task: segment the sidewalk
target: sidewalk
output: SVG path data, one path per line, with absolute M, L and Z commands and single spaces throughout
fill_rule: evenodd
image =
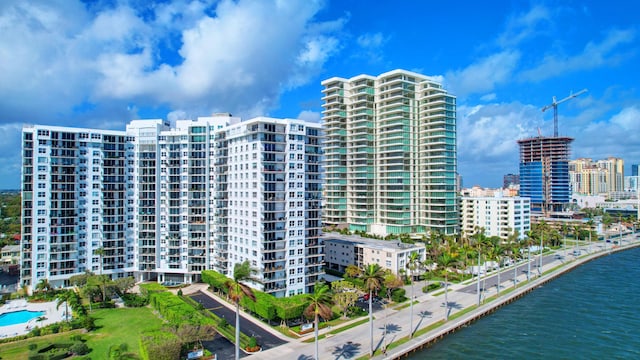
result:
M 563 249 L 543 255 L 547 261 L 542 268 L 542 278 L 538 274 L 538 270 L 532 263 L 530 280 L 526 286 L 521 285 L 527 282 L 527 275 L 523 273 L 518 274 L 517 279 L 520 288 L 482 305 L 477 309 L 459 318 L 449 321 L 441 327 L 390 350 L 386 356 L 377 356 L 376 359 L 396 359 L 408 349 L 416 348 L 427 339 L 449 331 L 469 321 L 468 318 L 490 310 L 528 291 L 570 269 L 601 255 L 639 245 L 638 240 L 633 236 L 626 238 L 623 245 L 617 248 L 612 248 L 610 243 L 607 249 L 586 245 L 579 247 L 582 255 L 577 259 L 572 255 L 573 249 L 567 249 L 566 256 Z M 400 310 L 386 309 L 375 314 L 374 323 L 374 349 L 381 349 L 384 345 L 409 336 L 411 324 L 415 330 L 424 328 L 445 318 L 444 294 L 436 296 L 421 293 L 416 284 L 415 294 L 418 303 L 413 305 L 413 320 L 409 306 Z M 368 354 L 370 349 L 369 323 L 366 323 L 319 341 L 320 359 L 357 358 Z M 251 360 L 270 359 L 314 359 L 315 343 L 304 343 L 300 340 L 292 340 L 289 344 L 251 355 Z M 473 285 L 474 281 L 450 286 L 447 297 L 451 307 L 450 316 L 469 307 L 477 305 L 478 299 L 477 293 L 460 291 Z M 501 290 L 513 288 L 513 268 L 508 268 L 501 271 Z M 496 285 L 484 289 L 484 300 L 497 294 Z M 549 275 L 544 272 L 565 265 Z M 387 333 L 386 340 L 383 336 L 385 321 L 387 325 Z M 486 278 L 488 282 L 497 272 L 492 272 Z M 532 262 L 539 258 L 532 255 Z M 591 252 L 586 251 L 591 247 Z

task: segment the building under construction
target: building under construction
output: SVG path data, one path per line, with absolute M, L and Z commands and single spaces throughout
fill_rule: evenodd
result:
M 531 198 L 531 211 L 547 216 L 551 216 L 555 213 L 562 212 L 571 199 L 571 191 L 569 169 L 570 143 L 575 139 L 567 137 L 546 137 L 538 136 L 538 137 L 519 140 L 520 152 L 520 196 Z

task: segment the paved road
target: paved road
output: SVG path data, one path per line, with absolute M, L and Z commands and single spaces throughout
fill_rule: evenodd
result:
M 386 309 L 375 313 L 373 341 L 373 349 L 381 349 L 385 344 L 404 337 L 408 337 L 410 332 L 430 325 L 445 318 L 444 295 L 433 296 L 416 291 L 418 303 L 413 306 L 413 315 L 409 307 L 400 310 Z M 363 324 L 340 333 L 334 336 L 323 339 L 319 342 L 320 359 L 353 359 L 368 354 L 371 344 L 369 332 L 369 324 Z M 312 359 L 314 355 L 314 344 L 294 340 L 287 345 L 252 355 L 251 360 L 291 359 L 295 360 Z M 476 283 L 467 283 L 462 285 L 452 285 L 448 294 L 449 314 L 454 313 L 477 304 Z M 544 257 L 542 272 L 555 268 L 570 261 L 574 263 L 573 249 L 567 249 L 567 255 L 561 250 Z M 513 269 L 509 269 L 501 274 L 501 289 L 513 287 Z M 496 287 L 493 281 L 497 281 L 497 276 L 488 276 L 485 297 L 491 296 L 496 293 Z M 526 274 L 527 263 L 518 265 L 518 282 L 527 282 Z M 532 262 L 531 275 L 531 281 L 534 285 L 539 281 L 538 272 Z M 599 247 L 594 244 L 590 250 L 604 252 L 604 246 Z M 625 245 L 631 242 L 638 243 L 634 235 L 622 244 Z M 409 346 L 418 340 L 414 339 L 401 346 Z M 588 246 L 582 246 L 582 253 L 586 255 Z M 384 326 L 387 322 L 387 335 L 384 339 Z
M 248 319 L 241 315 L 240 320 L 240 326 L 241 332 L 249 336 L 255 337 L 258 343 L 264 350 L 268 350 L 283 344 L 287 342 L 265 330 Z M 203 305 L 208 310 L 209 310 L 218 316 L 226 319 L 229 324 L 235 327 L 235 311 L 230 309 L 212 297 L 202 292 L 199 292 L 189 296 Z M 219 340 L 209 345 L 215 347 L 215 351 L 206 347 L 211 351 L 218 354 L 218 359 L 228 359 L 222 352 L 226 353 L 227 348 L 231 349 L 229 358 L 233 358 L 235 351 L 235 346 L 231 342 Z

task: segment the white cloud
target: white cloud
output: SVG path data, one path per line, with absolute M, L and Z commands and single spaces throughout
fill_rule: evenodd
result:
M 538 81 L 558 76 L 558 75 L 596 68 L 604 66 L 614 66 L 625 59 L 629 57 L 631 53 L 627 54 L 623 52 L 615 52 L 620 48 L 629 43 L 633 42 L 636 37 L 636 31 L 631 29 L 626 30 L 618 30 L 610 31 L 605 38 L 600 42 L 590 42 L 586 44 L 583 50 L 580 54 L 569 56 L 555 53 L 546 55 L 537 67 L 521 72 L 521 79 L 525 81 Z
M 491 55 L 481 59 L 463 69 L 447 72 L 445 76 L 447 86 L 450 91 L 458 96 L 464 96 L 473 93 L 492 91 L 498 85 L 503 84 L 511 80 L 521 55 L 518 51 L 505 50 Z
M 524 13 L 513 16 L 508 19 L 505 29 L 498 39 L 498 44 L 503 47 L 511 47 L 517 45 L 526 39 L 530 38 L 538 33 L 544 25 L 548 25 L 550 22 L 551 14 L 548 8 L 541 5 L 536 5 Z
M 321 122 L 321 113 L 313 111 L 306 110 L 301 112 L 297 115 L 297 119 L 298 119 L 319 123 Z
M 384 61 L 384 47 L 391 37 L 380 32 L 374 33 L 366 33 L 361 35 L 356 38 L 356 43 L 360 49 L 354 54 L 354 58 L 359 59 L 366 59 L 367 62 L 372 63 L 378 63 Z
M 314 19 L 323 4 L 318 1 L 290 1 L 226 0 L 210 5 L 203 1 L 178 1 L 151 5 L 140 2 L 141 9 L 123 2 L 114 7 L 106 8 L 70 0 L 56 2 L 29 2 L 15 1 L 4 3 L 0 18 L 0 111 L 4 121 L 19 121 L 26 115 L 40 122 L 47 118 L 62 121 L 74 117 L 79 106 L 99 113 L 104 106 L 164 107 L 206 113 L 223 111 L 246 116 L 263 115 L 276 106 L 281 92 L 306 84 L 321 71 L 324 63 L 340 49 L 339 33 L 346 20 L 335 18 L 322 23 Z
M 487 101 L 486 102 L 495 100 L 497 97 L 498 96 L 494 93 L 489 93 L 484 95 L 479 98 L 483 101 Z

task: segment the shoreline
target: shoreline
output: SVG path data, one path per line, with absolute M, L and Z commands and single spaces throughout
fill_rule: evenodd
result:
M 376 355 L 370 359 L 378 359 L 393 360 L 405 358 L 432 345 L 447 336 L 472 323 L 525 296 L 536 289 L 577 268 L 596 259 L 618 252 L 640 247 L 640 241 L 633 240 L 627 244 L 608 249 L 604 249 L 585 255 L 573 260 L 552 268 L 538 277 L 508 293 L 481 305 L 477 308 L 432 330 L 427 333 L 414 338 L 400 345 L 389 350 L 386 355 Z M 464 307 L 458 311 L 464 311 L 471 307 Z

